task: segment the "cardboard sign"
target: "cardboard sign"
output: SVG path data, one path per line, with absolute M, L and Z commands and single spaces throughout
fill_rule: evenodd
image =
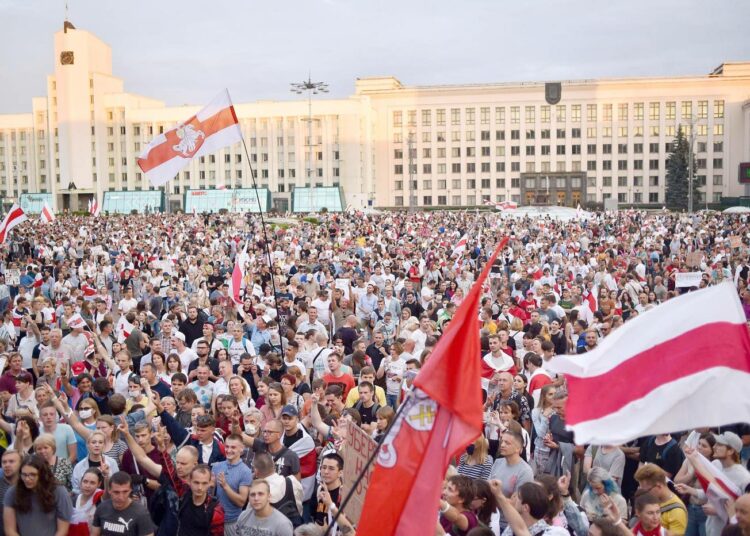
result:
M 367 433 L 354 423 L 349 422 L 347 437 L 343 451 L 344 465 L 342 492 L 344 497 L 348 493 L 372 454 L 377 449 L 377 444 Z M 374 462 L 368 469 L 363 478 L 355 490 L 344 512 L 348 519 L 355 525 L 359 522 L 367 490 L 375 464 Z
M 687 254 L 686 258 L 686 262 L 689 267 L 700 267 L 703 255 L 703 253 L 699 251 L 694 251 Z
M 729 237 L 730 245 L 731 248 L 741 248 L 742 246 L 742 237 L 740 236 L 734 235 Z
M 676 273 L 675 284 L 677 288 L 682 288 L 699 287 L 701 282 L 703 273 L 701 272 L 687 272 L 683 273 Z

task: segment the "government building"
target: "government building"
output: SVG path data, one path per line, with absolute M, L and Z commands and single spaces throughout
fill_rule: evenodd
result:
M 306 212 L 312 209 L 470 207 L 510 200 L 522 204 L 590 205 L 614 198 L 621 204 L 663 206 L 665 194 L 666 160 L 676 133 L 680 127 L 692 138 L 696 167 L 696 203 L 719 203 L 723 197 L 750 196 L 750 62 L 726 62 L 702 76 L 561 81 L 560 102 L 547 104 L 544 81 L 446 86 L 405 86 L 395 77 L 357 78 L 354 95 L 342 100 L 321 98 L 234 104 L 249 153 L 239 144 L 195 160 L 162 188 L 153 188 L 135 162 L 152 138 L 192 117 L 202 106 L 168 107 L 160 100 L 126 92 L 124 81 L 113 75 L 111 48 L 95 36 L 68 23 L 54 37 L 55 70 L 47 78 L 47 95 L 31 99 L 31 113 L 0 115 L 0 192 L 4 209 L 18 200 L 30 211 L 38 211 L 45 201 L 57 211 L 85 209 L 87 202 L 96 196 L 108 211 L 155 210 L 271 210 Z M 252 189 L 251 169 L 255 174 L 258 192 Z

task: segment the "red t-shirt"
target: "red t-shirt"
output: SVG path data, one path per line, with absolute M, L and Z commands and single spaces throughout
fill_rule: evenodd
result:
M 343 398 L 345 401 L 349 392 L 355 385 L 355 381 L 352 375 L 346 374 L 337 377 L 330 373 L 326 373 L 322 378 L 322 379 L 327 387 L 331 385 L 338 385 L 342 387 L 343 391 Z

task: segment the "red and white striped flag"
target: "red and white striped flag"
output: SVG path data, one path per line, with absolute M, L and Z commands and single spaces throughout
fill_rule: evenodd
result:
M 466 249 L 468 242 L 468 235 L 464 234 L 459 240 L 456 244 L 453 250 L 452 254 L 461 256 Z
M 46 202 L 45 202 L 42 209 L 40 213 L 40 220 L 44 223 L 52 223 L 56 219 L 54 214 Z
M 590 310 L 593 315 L 598 309 L 598 286 L 594 285 L 588 293 L 584 299 Z
M 512 201 L 504 201 L 497 204 L 497 208 L 502 211 L 510 210 L 514 210 L 517 209 L 518 204 Z
M 27 220 L 28 218 L 26 214 L 18 204 L 13 204 L 0 225 L 0 243 L 5 243 L 9 231 L 21 223 Z
M 187 166 L 193 158 L 212 153 L 242 140 L 242 133 L 227 89 L 220 92 L 207 106 L 178 126 L 154 138 L 145 149 L 138 160 L 138 164 L 154 186 L 161 186 L 173 178 L 176 174 Z
M 33 288 L 38 288 L 42 286 L 44 282 L 43 274 L 40 272 L 36 274 L 35 279 L 33 284 Z
M 570 389 L 565 416 L 568 427 L 574 431 L 577 444 L 621 444 L 639 437 L 688 429 L 717 426 L 750 421 L 750 341 L 744 313 L 735 288 L 731 283 L 724 283 L 673 299 L 641 315 L 611 333 L 592 351 L 581 355 L 557 356 L 545 365 L 549 371 L 565 374 Z
M 95 217 L 99 217 L 101 209 L 97 198 L 92 199 L 94 200 L 89 200 L 89 214 Z
M 242 304 L 244 301 L 242 294 L 242 290 L 246 287 L 245 278 L 245 265 L 247 261 L 247 244 L 246 242 L 242 252 L 236 255 L 235 264 L 229 284 L 229 291 L 231 299 L 237 304 Z

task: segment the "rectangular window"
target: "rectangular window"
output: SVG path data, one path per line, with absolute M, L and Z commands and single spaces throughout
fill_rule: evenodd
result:
M 612 120 L 612 104 L 604 104 L 603 107 L 603 121 L 607 122 L 611 122 Z
M 596 164 L 598 163 L 594 160 L 589 160 L 591 161 L 587 161 L 587 171 L 596 171 L 597 167 Z
M 431 148 L 423 148 L 423 158 L 431 158 Z
M 541 139 L 550 139 L 551 135 L 551 133 L 550 129 L 543 129 L 541 132 Z
M 410 110 L 406 113 L 408 113 L 408 126 L 413 127 L 417 126 L 416 125 L 416 110 Z
M 667 102 L 666 105 L 666 109 L 665 116 L 666 120 L 672 120 L 672 121 L 676 119 L 676 102 L 672 101 L 673 102 Z
M 520 130 L 511 130 L 511 140 L 519 140 L 520 138 Z
M 422 173 L 425 174 L 431 174 L 432 172 L 431 164 L 423 164 L 423 168 Z
M 603 187 L 611 187 L 612 185 L 612 177 L 610 176 L 606 176 L 604 177 L 603 178 Z
M 452 108 L 451 111 L 451 123 L 453 126 L 457 126 L 461 124 L 461 110 L 458 108 Z
M 587 104 L 587 121 L 592 122 L 596 122 L 597 120 L 597 105 L 595 104 Z
M 488 189 L 491 187 L 490 180 L 491 179 L 481 179 L 481 188 L 484 189 Z
M 520 107 L 518 106 L 512 106 L 510 110 L 512 111 L 510 112 L 511 118 L 511 124 L 519 124 L 520 122 Z
M 497 178 L 495 182 L 496 186 L 497 189 L 505 188 L 505 183 L 506 183 L 505 179 L 501 179 Z
M 563 122 L 563 124 L 566 120 L 566 106 L 564 105 L 557 105 L 556 108 L 556 118 L 557 122 Z
M 642 154 L 643 152 L 643 144 L 641 143 L 635 143 L 634 146 L 633 152 L 636 154 Z
M 579 139 L 581 136 L 581 129 L 579 128 L 573 128 L 571 131 L 571 137 L 575 139 Z
M 481 131 L 480 134 L 480 139 L 483 141 L 488 141 L 491 139 L 490 136 L 490 131 Z
M 626 187 L 627 185 L 627 177 L 625 176 L 618 176 L 618 187 Z
M 481 172 L 485 173 L 489 173 L 490 171 L 490 163 L 488 162 L 485 162 L 481 163 Z
M 467 172 L 470 173 L 474 173 L 475 171 L 475 163 L 467 163 Z
M 571 154 L 576 155 L 580 155 L 581 153 L 581 146 L 578 144 L 576 144 L 571 146 Z
M 723 152 L 723 142 L 719 141 L 713 143 L 713 151 L 716 152 Z
M 587 144 L 587 154 L 596 154 L 597 150 L 596 149 L 596 144 Z
M 713 168 L 716 169 L 722 169 L 723 167 L 723 159 L 721 158 L 714 158 L 713 161 Z
M 461 171 L 461 164 L 459 163 L 453 163 L 452 166 L 452 173 L 460 173 Z
M 698 100 L 697 111 L 697 115 L 699 119 L 707 119 L 708 117 L 708 101 L 706 100 L 700 100 L 699 102 Z
M 643 121 L 644 111 L 644 107 L 643 103 L 634 103 L 634 120 L 637 121 Z
M 723 175 L 713 175 L 713 185 L 716 186 L 722 186 L 723 184 Z
M 653 159 L 649 160 L 649 169 L 652 170 L 658 170 L 659 168 L 659 160 L 657 159 Z
M 542 105 L 540 110 L 541 120 L 542 123 L 549 123 L 550 121 L 550 106 L 548 105 Z
M 692 116 L 692 101 L 682 101 L 681 106 L 681 116 L 683 120 L 689 120 Z
M 619 145 L 618 143 L 618 154 L 627 154 L 628 150 L 627 149 L 627 144 L 620 143 Z
M 495 139 L 498 140 L 505 140 L 505 131 L 503 130 L 497 130 L 495 134 Z
M 489 157 L 490 155 L 490 147 L 488 146 L 483 146 L 485 147 L 481 147 L 481 156 L 485 157 Z
M 627 137 L 628 135 L 628 127 L 624 126 L 620 126 L 618 130 L 619 137 Z
M 654 121 L 658 121 L 660 118 L 660 103 L 656 102 L 650 102 L 649 105 L 649 120 Z
M 621 122 L 626 122 L 628 119 L 628 104 L 626 103 L 622 103 L 618 104 L 618 120 Z
M 490 108 L 488 107 L 484 107 L 480 108 L 480 121 L 481 125 L 489 125 L 490 119 Z
M 505 156 L 505 147 L 503 146 L 496 146 L 496 150 L 495 152 L 496 156 Z
M 541 154 L 544 155 L 550 155 L 551 153 L 550 154 L 551 148 L 550 150 L 550 145 L 542 145 L 541 148 Z
M 451 183 L 453 189 L 461 189 L 461 179 L 452 179 Z
M 717 119 L 723 119 L 724 117 L 724 100 L 717 100 L 715 101 L 714 102 L 714 118 Z
M 535 153 L 535 146 L 526 146 L 525 149 L 526 156 L 533 156 Z
M 519 172 L 520 170 L 520 162 L 511 162 L 511 172 Z
M 437 126 L 445 126 L 445 109 L 437 109 L 436 112 L 436 122 Z
M 581 121 L 581 106 L 580 104 L 576 104 L 571 106 L 571 121 L 577 123 Z
M 400 111 L 394 111 L 393 114 L 393 123 L 394 127 L 401 127 L 402 125 L 402 112 Z
M 612 164 L 611 160 L 606 160 L 602 162 L 603 171 L 604 170 L 608 171 L 612 169 Z
M 453 158 L 457 158 L 461 156 L 461 148 L 459 147 L 455 147 L 451 148 L 451 155 Z
M 618 170 L 627 170 L 628 168 L 627 164 L 627 160 L 618 160 Z
M 475 123 L 475 109 L 473 108 L 469 108 L 465 109 L 465 124 L 469 126 L 473 126 Z
M 526 130 L 526 138 L 527 140 L 531 140 L 535 139 L 535 130 L 531 129 L 527 129 L 529 130 Z
M 476 189 L 476 179 L 467 179 L 467 188 L 471 190 Z
M 446 172 L 446 164 L 444 163 L 439 163 L 437 167 L 437 170 L 438 174 L 445 174 Z
M 535 107 L 533 106 L 526 106 L 525 109 L 525 120 L 527 124 L 531 124 L 535 123 Z
M 511 156 L 519 156 L 520 154 L 520 147 L 518 146 L 512 146 L 511 149 Z
M 714 128 L 713 130 L 714 136 L 722 136 L 724 133 L 724 125 L 722 124 L 714 124 Z
M 659 176 L 650 176 L 649 179 L 649 186 L 652 187 L 658 187 L 659 185 Z
M 394 166 L 394 174 L 398 175 L 402 175 L 403 173 L 403 165 L 399 164 L 398 164 Z
M 597 131 L 596 127 L 587 127 L 587 137 L 590 138 L 596 138 L 597 136 Z
M 565 145 L 557 145 L 556 148 L 556 154 L 559 155 L 565 155 Z
M 461 135 L 460 131 L 453 131 L 452 130 L 451 135 L 452 142 L 460 142 L 461 140 Z
M 496 107 L 495 110 L 495 120 L 496 124 L 504 124 L 505 122 L 505 108 L 503 107 Z
M 431 190 L 432 188 L 432 181 L 430 180 L 423 180 L 423 184 L 422 186 L 424 190 Z
M 426 126 L 427 127 L 431 126 L 431 110 L 422 110 L 421 114 L 421 118 L 422 126 Z
M 565 139 L 566 136 L 565 129 L 556 129 L 556 137 L 559 139 Z
M 642 170 L 643 168 L 643 160 L 634 160 L 633 163 L 633 168 L 636 170 Z
M 603 144 L 602 147 L 602 153 L 605 154 L 612 154 L 612 145 L 610 144 Z

